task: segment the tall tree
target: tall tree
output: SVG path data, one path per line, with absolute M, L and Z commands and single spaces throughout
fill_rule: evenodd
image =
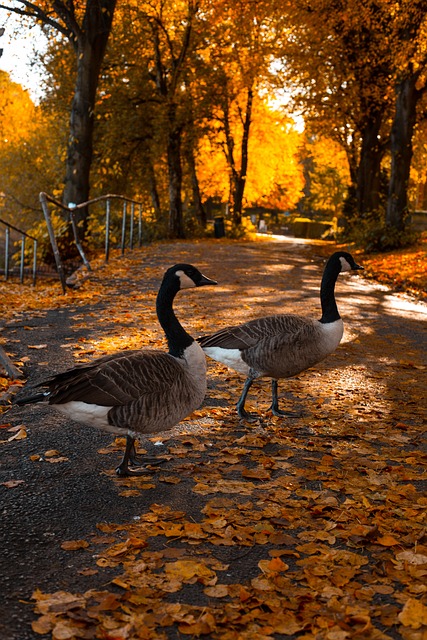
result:
M 187 102 L 189 63 L 194 45 L 194 28 L 199 7 L 199 0 L 183 0 L 179 2 L 172 2 L 168 0 L 157 0 L 153 2 L 143 2 L 138 4 L 136 16 L 146 27 L 146 37 L 151 41 L 151 54 L 148 60 L 149 77 L 154 84 L 163 119 L 163 124 L 166 134 L 166 151 L 168 174 L 169 205 L 168 234 L 170 238 L 185 238 L 182 204 L 182 138 L 188 116 L 185 106 Z
M 107 43 L 111 30 L 114 12 L 117 0 L 17 0 L 18 5 L 7 7 L 0 3 L 0 8 L 37 21 L 53 33 L 58 33 L 65 37 L 71 44 L 75 53 L 76 67 L 74 92 L 71 106 L 65 182 L 63 193 L 63 204 L 84 202 L 89 199 L 90 185 L 90 171 L 93 155 L 93 140 L 95 101 L 100 74 Z
M 283 75 L 287 84 L 293 91 L 293 100 L 298 109 L 302 111 L 311 131 L 336 140 L 345 149 L 349 165 L 352 187 L 357 196 L 357 211 L 360 217 L 378 208 L 380 200 L 380 166 L 387 148 L 389 133 L 388 119 L 391 111 L 391 89 L 390 74 L 392 55 L 390 48 L 388 23 L 378 0 L 354 0 L 350 2 L 342 0 L 313 0 L 309 5 L 303 0 L 296 0 L 289 13 L 289 32 L 283 42 Z
M 425 76 L 427 69 L 427 52 L 425 44 L 427 36 L 427 14 L 424 0 L 400 0 L 393 4 L 395 45 L 396 49 L 396 66 L 395 70 L 396 92 L 395 112 L 391 134 L 391 172 L 387 204 L 386 219 L 386 225 L 400 232 L 404 229 L 408 206 L 408 187 L 413 149 L 413 138 L 417 115 L 417 106 L 421 98 L 425 94 L 427 87 L 425 80 Z
M 267 80 L 272 72 L 270 68 L 276 51 L 276 45 L 283 21 L 282 4 L 274 0 L 255 2 L 248 0 L 223 0 L 210 3 L 210 10 L 207 14 L 210 28 L 207 38 L 210 46 L 206 54 L 212 67 L 210 95 L 214 105 L 213 117 L 217 119 L 222 135 L 222 144 L 230 175 L 230 200 L 232 221 L 236 225 L 241 224 L 249 160 L 249 143 L 254 103 L 260 91 L 267 88 Z

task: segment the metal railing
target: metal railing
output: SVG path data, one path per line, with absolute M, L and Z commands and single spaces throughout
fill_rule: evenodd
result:
M 67 212 L 70 220 L 77 249 L 87 270 L 91 270 L 91 266 L 86 256 L 80 240 L 74 212 L 100 202 L 105 202 L 105 262 L 109 260 L 111 241 L 111 200 L 119 200 L 123 202 L 121 218 L 120 247 L 121 255 L 124 255 L 128 239 L 129 250 L 133 250 L 135 232 L 138 246 L 141 247 L 143 230 L 143 203 L 121 195 L 109 194 L 76 205 L 71 203 L 67 206 L 42 191 L 39 196 L 48 230 L 50 240 L 54 255 L 58 273 L 64 294 L 66 290 L 66 278 L 50 214 L 49 203 Z M 136 214 L 135 207 L 139 207 Z M 130 209 L 128 214 L 128 204 Z
M 7 281 L 11 276 L 13 270 L 11 266 L 12 246 L 18 241 L 20 245 L 19 256 L 19 278 L 21 285 L 24 281 L 25 273 L 25 249 L 26 239 L 32 241 L 33 252 L 32 263 L 30 269 L 32 277 L 32 284 L 36 285 L 37 269 L 37 239 L 29 234 L 8 222 L 0 218 L 0 224 L 4 229 L 4 268 L 3 266 L 4 278 Z M 13 241 L 11 236 L 12 231 L 19 236 L 17 241 Z

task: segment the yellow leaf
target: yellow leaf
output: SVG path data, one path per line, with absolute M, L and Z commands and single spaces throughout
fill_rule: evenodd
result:
M 413 629 L 419 629 L 423 625 L 427 625 L 427 606 L 415 599 L 409 597 L 402 610 L 398 615 L 399 621 L 406 627 L 410 627 Z
M 194 560 L 178 560 L 178 561 L 170 563 L 165 567 L 165 571 L 169 576 L 178 578 L 183 581 L 188 581 L 196 578 L 201 582 L 205 584 L 213 578 L 216 578 L 216 574 L 202 563 Z

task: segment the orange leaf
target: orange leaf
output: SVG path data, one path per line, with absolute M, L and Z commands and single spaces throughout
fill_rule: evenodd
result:
M 395 539 L 392 535 L 388 534 L 385 534 L 379 538 L 377 538 L 376 542 L 381 545 L 386 547 L 390 546 L 394 546 L 400 544 L 398 540 Z
M 70 541 L 66 541 L 61 544 L 61 548 L 65 550 L 75 550 L 88 547 L 89 545 L 88 541 L 82 540 L 72 540 Z
M 420 629 L 422 625 L 427 625 L 427 606 L 415 599 L 409 597 L 402 610 L 398 615 L 399 621 L 406 627 L 410 627 L 413 629 Z

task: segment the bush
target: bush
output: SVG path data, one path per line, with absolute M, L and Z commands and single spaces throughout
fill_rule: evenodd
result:
M 249 217 L 242 217 L 241 225 L 233 225 L 230 220 L 225 220 L 225 231 L 226 237 L 233 239 L 242 240 L 252 240 L 256 238 L 257 229 L 251 221 Z
M 325 221 L 313 220 L 306 218 L 299 217 L 294 219 L 292 226 L 295 237 L 309 238 L 314 239 L 319 239 L 333 232 L 334 230 L 334 221 Z
M 359 218 L 353 217 L 350 225 L 342 235 L 342 239 L 352 242 L 358 247 L 363 249 L 368 252 L 379 252 L 402 248 L 413 244 L 419 238 L 419 233 L 408 225 L 403 231 L 387 225 L 384 220 L 384 212 L 376 211 L 368 214 L 363 218 Z

